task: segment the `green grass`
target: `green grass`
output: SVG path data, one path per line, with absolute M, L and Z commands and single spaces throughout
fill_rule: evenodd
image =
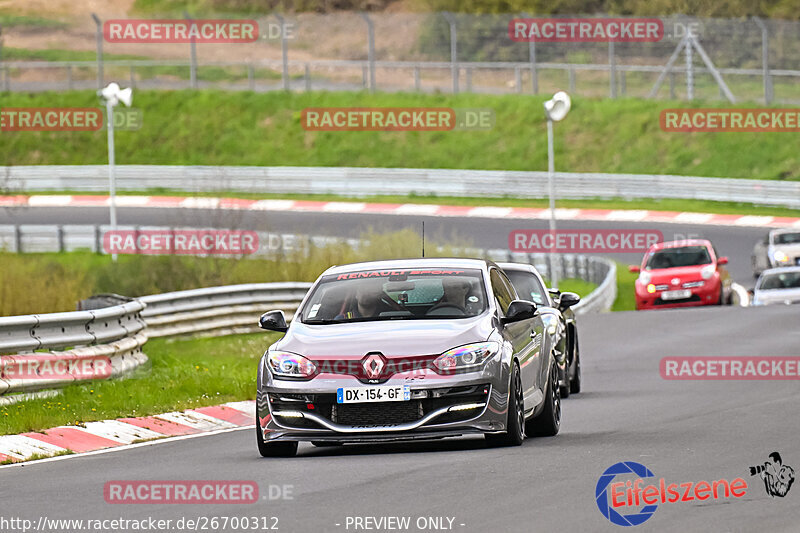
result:
M 149 340 L 145 346 L 145 352 L 151 360 L 150 370 L 142 370 L 129 379 L 99 381 L 89 384 L 73 385 L 65 388 L 62 394 L 52 398 L 28 401 L 0 407 L 0 434 L 14 434 L 30 431 L 37 431 L 65 424 L 75 424 L 127 416 L 142 416 L 255 398 L 256 373 L 258 360 L 268 346 L 278 338 L 279 334 L 257 333 L 213 338 L 166 338 Z
M 528 170 L 546 170 L 546 136 L 542 106 L 545 96 L 509 95 L 444 94 L 293 93 L 275 92 L 265 93 L 209 91 L 135 91 L 134 104 L 144 111 L 143 128 L 134 132 L 119 132 L 116 141 L 118 164 L 354 166 Z M 556 168 L 560 171 L 720 176 L 767 179 L 800 179 L 800 155 L 789 133 L 662 133 L 658 123 L 660 109 L 686 106 L 681 102 L 624 99 L 616 100 L 575 98 L 570 116 L 556 126 Z M 496 126 L 488 131 L 408 132 L 307 132 L 300 125 L 299 116 L 304 107 L 335 107 L 358 106 L 492 108 L 496 115 Z M 106 164 L 107 156 L 104 132 L 8 132 L 0 146 L 0 160 L 8 165 L 39 164 Z M 64 93 L 3 94 L 3 106 L 97 106 L 97 98 L 92 91 Z
M 628 311 L 635 310 L 635 302 L 634 283 L 639 274 L 629 272 L 627 264 L 617 262 L 617 297 L 610 311 Z
M 598 285 L 581 279 L 565 279 L 563 280 L 559 280 L 559 289 L 563 292 L 573 292 L 584 298 L 595 289 L 596 289 Z M 549 281 L 545 282 L 549 285 Z
M 17 28 L 22 27 L 54 29 L 58 29 L 68 27 L 66 23 L 58 20 L 26 15 L 22 15 L 7 13 L 0 13 L 0 26 L 5 29 L 15 27 Z M 4 56 L 6 49 L 4 47 Z

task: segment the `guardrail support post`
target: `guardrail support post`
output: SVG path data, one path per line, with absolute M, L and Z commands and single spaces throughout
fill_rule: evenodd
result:
M 104 85 L 103 62 L 103 39 L 102 22 L 98 16 L 93 12 L 91 15 L 96 25 L 96 46 L 97 68 L 97 84 L 98 90 L 102 89 Z
M 15 253 L 19 254 L 23 253 L 22 244 L 22 240 L 21 229 L 19 225 L 14 225 L 14 233 L 15 249 Z
M 65 246 L 64 229 L 62 225 L 58 225 L 56 229 L 57 235 L 57 244 L 58 252 L 61 253 L 65 251 Z
M 102 254 L 102 233 L 101 228 L 98 224 L 93 227 L 94 231 L 94 251 L 98 254 Z
M 369 91 L 374 92 L 376 88 L 375 44 L 374 27 L 374 23 L 367 14 L 363 12 L 359 12 L 359 14 L 366 23 L 368 31 L 368 58 L 370 75 L 369 76 Z
M 196 40 L 193 36 L 190 41 L 190 85 L 192 89 L 197 89 L 197 68 L 196 45 Z M 190 28 L 194 26 L 192 19 L 188 13 L 189 12 L 184 11 L 184 16 L 186 20 L 190 21 Z
M 281 28 L 281 45 L 282 67 L 282 81 L 283 89 L 287 91 L 289 90 L 288 55 L 288 42 L 284 17 L 279 14 L 275 14 L 276 19 L 278 20 Z
M 455 17 L 450 12 L 442 12 L 449 25 L 450 35 L 451 68 L 453 89 L 453 93 L 459 93 L 459 68 L 457 62 L 457 30 Z

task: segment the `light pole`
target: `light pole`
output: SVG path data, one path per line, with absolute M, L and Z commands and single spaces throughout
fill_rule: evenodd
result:
M 129 108 L 132 102 L 132 90 L 129 88 L 125 89 L 121 89 L 118 84 L 113 82 L 97 93 L 104 100 L 106 105 L 107 127 L 109 171 L 110 222 L 112 231 L 116 231 L 117 223 L 116 211 L 115 162 L 113 109 L 120 101 Z M 117 261 L 117 253 L 112 253 L 112 261 Z
M 553 122 L 557 122 L 563 120 L 569 112 L 571 105 L 571 100 L 567 92 L 559 91 L 549 100 L 544 103 L 545 114 L 547 118 L 548 152 L 548 185 L 549 191 L 550 225 L 551 244 L 549 257 L 551 288 L 558 288 L 558 274 L 556 266 L 556 257 L 555 253 L 556 237 L 556 224 L 554 178 L 553 129 Z

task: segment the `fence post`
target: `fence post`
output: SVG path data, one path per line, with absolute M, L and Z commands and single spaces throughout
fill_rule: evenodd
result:
M 571 65 L 568 71 L 569 86 L 569 90 L 571 93 L 575 93 L 576 79 L 576 75 L 575 70 Z
M 620 70 L 620 95 L 625 97 L 626 93 L 626 71 L 622 70 Z
M 279 14 L 275 14 L 276 17 L 281 27 L 281 43 L 282 65 L 282 79 L 283 89 L 289 91 L 288 59 L 288 40 L 286 34 L 284 17 Z
M 311 89 L 311 83 L 310 68 L 309 63 L 305 63 L 304 69 L 305 87 L 305 91 L 310 93 Z
M 521 87 L 522 83 L 521 76 L 521 72 L 519 67 L 515 67 L 514 72 L 515 70 L 515 81 L 516 91 L 517 93 L 521 93 L 522 89 Z
M 453 90 L 454 94 L 459 92 L 459 70 L 457 62 L 457 34 L 456 21 L 453 15 L 448 12 L 442 12 L 449 25 L 450 39 L 451 70 L 452 76 Z
M 531 76 L 532 88 L 533 94 L 538 94 L 538 78 L 537 61 L 536 54 L 535 41 L 529 40 L 529 60 L 530 64 Z M 532 16 L 524 11 L 521 15 L 525 18 L 529 18 Z
M 368 58 L 370 74 L 370 79 L 369 88 L 370 92 L 374 92 L 376 87 L 375 58 L 374 26 L 373 22 L 365 12 L 359 12 L 359 14 L 367 24 L 368 32 Z
M 692 44 L 690 40 L 687 40 L 685 48 L 686 69 L 687 99 L 690 101 L 694 99 L 694 84 L 693 61 Z
M 415 91 L 420 91 L 421 87 L 420 70 L 420 68 L 417 64 L 414 68 L 414 79 Z
M 765 104 L 768 105 L 771 103 L 773 96 L 772 79 L 769 70 L 769 33 L 767 27 L 759 17 L 752 17 L 761 30 L 762 40 L 762 67 L 763 85 Z
M 193 36 L 190 41 L 190 85 L 192 89 L 197 89 L 197 68 L 196 45 L 196 40 Z M 184 11 L 184 16 L 186 20 L 190 21 L 190 32 L 194 25 L 193 21 L 188 12 Z
M 2 50 L 3 46 L 2 29 L 2 24 L 0 24 L 0 75 L 1 75 L 6 71 L 3 67 Z
M 609 41 L 608 46 L 609 65 L 610 85 L 610 98 L 613 99 L 617 97 L 616 78 L 616 68 L 615 45 L 614 41 Z
M 472 92 L 472 78 L 473 70 L 470 66 L 465 69 L 466 81 L 466 88 L 467 92 Z M 519 72 L 519 69 L 515 69 L 515 72 L 518 76 Z
M 91 15 L 96 25 L 96 45 L 97 67 L 97 80 L 98 90 L 102 89 L 104 84 L 103 65 L 103 41 L 102 22 L 98 16 L 93 12 Z

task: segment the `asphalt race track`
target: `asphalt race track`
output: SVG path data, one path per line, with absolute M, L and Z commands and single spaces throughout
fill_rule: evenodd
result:
M 760 477 L 750 477 L 748 466 L 764 464 L 771 452 L 779 451 L 785 464 L 800 469 L 800 428 L 794 415 L 800 408 L 797 381 L 682 381 L 661 379 L 658 362 L 664 356 L 796 356 L 800 343 L 799 309 L 729 307 L 590 315 L 579 318 L 584 383 L 582 392 L 564 401 L 562 432 L 554 438 L 527 439 L 519 448 L 488 449 L 480 436 L 423 443 L 316 448 L 303 442 L 295 459 L 262 459 L 257 453 L 253 428 L 96 454 L 0 467 L 5 495 L 12 495 L 15 506 L 2 514 L 38 521 L 41 516 L 53 519 L 193 519 L 218 516 L 269 517 L 266 524 L 286 532 L 402 531 L 513 532 L 566 531 L 620 531 L 600 513 L 595 500 L 595 486 L 605 469 L 623 460 L 642 463 L 668 484 L 742 478 L 749 484 L 744 497 L 659 504 L 654 514 L 636 531 L 798 531 L 800 488 L 795 487 L 783 498 L 769 496 Z M 296 213 L 225 213 L 218 210 L 120 209 L 120 224 L 239 227 L 280 232 L 313 233 L 354 238 L 367 229 L 386 230 L 418 226 L 419 217 Z M 261 501 L 247 505 L 107 504 L 103 496 L 104 483 L 118 480 L 253 480 L 259 485 Z M 728 255 L 735 280 L 752 287 L 749 261 L 753 243 L 768 230 L 757 228 L 663 224 L 576 221 L 561 223 L 563 228 L 657 228 L 666 236 L 691 234 L 711 239 L 723 255 Z M 547 221 L 495 220 L 467 218 L 425 218 L 430 238 L 469 236 L 476 247 L 504 248 L 511 229 L 546 227 Z M 0 224 L 86 224 L 107 222 L 106 208 L 18 208 L 0 211 Z M 409 517 L 409 529 L 381 527 L 365 518 Z M 271 498 L 277 486 L 289 488 L 292 499 Z M 627 254 L 613 257 L 629 263 L 639 262 L 640 256 Z M 427 518 L 443 520 L 441 526 Z
M 378 231 L 394 231 L 404 228 L 420 229 L 421 216 L 293 212 L 261 212 L 206 209 L 118 208 L 118 225 L 135 225 L 237 228 L 264 231 L 354 238 L 371 229 Z M 681 239 L 689 237 L 710 239 L 722 255 L 730 257 L 728 268 L 735 281 L 747 288 L 753 287 L 750 259 L 755 241 L 767 234 L 768 229 L 750 227 L 676 224 L 672 223 L 569 221 L 559 221 L 560 229 L 653 229 L 662 231 L 665 240 Z M 451 241 L 483 248 L 508 248 L 508 233 L 516 229 L 546 229 L 547 220 L 534 220 L 443 217 L 424 217 L 426 224 L 426 238 L 433 242 L 446 243 Z M 16 207 L 0 211 L 0 224 L 108 224 L 107 207 Z M 631 264 L 641 261 L 641 254 L 604 254 L 613 259 Z
M 594 315 L 581 318 L 581 342 L 584 364 L 584 392 L 565 401 L 562 432 L 554 438 L 527 439 L 519 448 L 485 449 L 482 437 L 399 445 L 367 445 L 322 449 L 302 443 L 296 459 L 262 459 L 257 453 L 252 429 L 243 430 L 94 455 L 69 457 L 0 469 L 6 498 L 13 496 L 14 506 L 3 511 L 6 517 L 100 519 L 127 518 L 196 519 L 200 516 L 277 516 L 279 532 L 368 531 L 346 526 L 348 517 L 410 516 L 413 531 L 439 531 L 448 529 L 416 529 L 416 521 L 431 517 L 453 517 L 452 530 L 465 532 L 620 531 L 599 512 L 594 498 L 596 481 L 606 468 L 620 461 L 641 462 L 669 484 L 742 478 L 749 484 L 744 498 L 659 504 L 655 514 L 636 531 L 796 531 L 800 521 L 799 488 L 778 499 L 768 496 L 759 477 L 749 477 L 748 466 L 763 464 L 770 452 L 780 451 L 785 464 L 800 467 L 800 429 L 794 415 L 800 407 L 797 381 L 664 381 L 659 375 L 659 359 L 667 355 L 796 355 L 800 337 L 797 311 L 779 307 L 759 309 L 737 307 Z M 258 482 L 262 501 L 248 505 L 112 505 L 104 502 L 103 483 L 115 480 L 252 480 Z M 292 499 L 269 501 L 269 485 L 290 485 Z

